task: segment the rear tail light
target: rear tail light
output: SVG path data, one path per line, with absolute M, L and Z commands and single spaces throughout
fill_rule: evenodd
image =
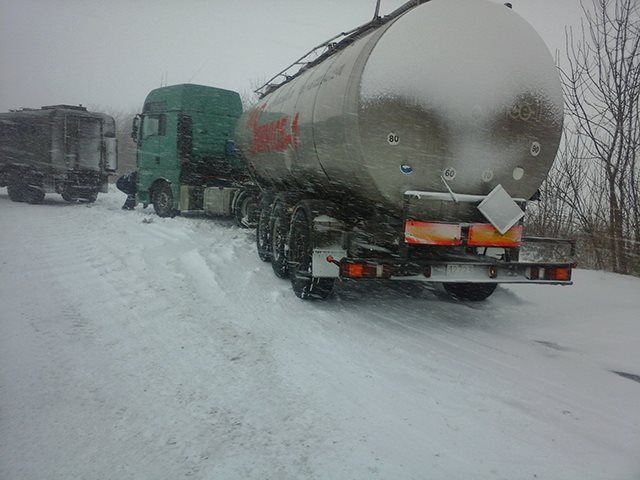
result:
M 550 268 L 544 268 L 544 277 L 546 280 L 567 281 L 571 281 L 571 268 L 567 267 L 554 267 Z
M 360 262 L 356 262 L 345 260 L 340 261 L 340 276 L 344 278 L 390 278 L 393 272 L 393 268 L 389 265 Z
M 570 281 L 572 276 L 572 271 L 571 267 L 528 267 L 526 276 L 530 280 L 539 280 L 539 279 L 551 281 Z

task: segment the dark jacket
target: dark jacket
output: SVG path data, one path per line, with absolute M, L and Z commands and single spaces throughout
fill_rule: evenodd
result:
M 133 172 L 123 175 L 116 180 L 116 186 L 119 190 L 128 195 L 135 195 L 137 188 L 137 171 L 133 171 Z

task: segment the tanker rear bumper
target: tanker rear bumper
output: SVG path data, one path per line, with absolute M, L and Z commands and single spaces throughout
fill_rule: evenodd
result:
M 448 262 L 389 260 L 378 262 L 367 259 L 350 258 L 344 257 L 339 261 L 330 256 L 325 260 L 339 267 L 334 270 L 334 277 L 349 279 L 385 279 L 397 281 L 414 281 L 438 283 L 492 283 L 501 284 L 506 283 L 564 285 L 572 285 L 572 270 L 575 264 L 569 263 L 502 262 Z
M 418 274 L 398 276 L 391 275 L 391 280 L 407 280 L 446 283 L 511 283 L 534 284 L 567 285 L 572 285 L 572 264 L 565 264 L 513 263 L 489 263 L 476 264 L 462 263 L 444 263 L 425 265 L 422 272 Z

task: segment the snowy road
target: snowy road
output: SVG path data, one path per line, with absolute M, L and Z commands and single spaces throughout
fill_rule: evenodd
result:
M 159 219 L 152 210 L 120 211 L 124 196 L 115 191 L 99 197 L 94 205 L 67 204 L 56 195 L 48 195 L 45 205 L 12 204 L 4 189 L 0 189 L 0 478 L 4 480 L 75 479 L 522 479 L 639 480 L 640 472 L 640 279 L 578 270 L 574 287 L 519 286 L 500 288 L 486 303 L 455 303 L 420 288 L 405 291 L 373 284 L 341 285 L 330 302 L 302 302 L 295 297 L 286 281 L 277 279 L 254 252 L 254 234 L 223 220 L 192 218 Z

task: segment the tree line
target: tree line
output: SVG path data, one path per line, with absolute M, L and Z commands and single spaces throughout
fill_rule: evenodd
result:
M 563 86 L 565 102 L 565 119 L 563 141 L 550 175 L 541 188 L 542 198 L 529 217 L 529 228 L 538 234 L 574 237 L 578 242 L 579 263 L 585 267 L 608 270 L 618 273 L 640 275 L 640 167 L 637 156 L 640 145 L 640 6 L 636 0 L 590 0 L 589 4 L 582 3 L 582 21 L 578 29 L 567 27 L 565 55 L 557 61 Z

